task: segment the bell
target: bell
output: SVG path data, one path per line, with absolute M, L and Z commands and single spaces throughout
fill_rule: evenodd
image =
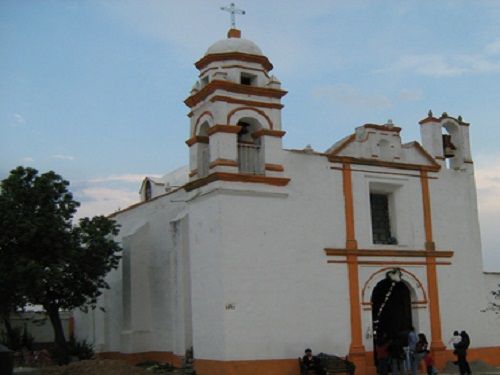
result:
M 456 146 L 452 143 L 451 139 L 451 135 L 447 134 L 443 134 L 442 136 L 443 150 L 445 158 L 450 158 L 455 156 Z
M 451 158 L 455 156 L 455 150 L 453 148 L 449 147 L 444 147 L 444 157 L 447 158 Z

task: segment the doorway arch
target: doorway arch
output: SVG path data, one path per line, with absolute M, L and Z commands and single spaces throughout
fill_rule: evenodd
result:
M 373 290 L 371 298 L 373 330 L 376 336 L 386 335 L 387 337 L 396 338 L 406 334 L 413 326 L 411 293 L 409 288 L 404 281 L 401 280 L 401 271 L 397 269 L 386 272 L 386 277 L 377 283 Z

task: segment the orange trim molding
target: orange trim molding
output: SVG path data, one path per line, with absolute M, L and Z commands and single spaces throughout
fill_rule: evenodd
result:
M 216 133 L 226 133 L 237 134 L 241 130 L 241 126 L 231 125 L 215 125 L 211 127 L 207 131 L 209 136 Z
M 439 171 L 441 167 L 436 163 L 432 165 L 425 165 L 405 163 L 391 162 L 379 160 L 341 156 L 331 155 L 331 154 L 327 156 L 330 162 L 345 163 L 367 165 L 377 166 L 389 168 L 408 170 L 414 170 L 435 172 Z
M 438 280 L 437 276 L 436 261 L 436 257 L 427 257 L 426 260 L 427 265 L 426 268 L 428 288 L 430 324 L 431 332 L 431 346 L 433 355 L 437 365 L 439 366 L 444 364 L 444 352 L 446 348 L 442 340 L 441 331 L 441 325 L 439 301 Z M 436 251 L 433 239 L 430 195 L 427 175 L 427 171 L 421 171 L 421 182 L 425 237 L 425 247 L 428 252 L 434 254 Z
M 426 240 L 425 245 L 426 243 L 426 249 L 433 250 L 435 246 L 433 242 L 432 224 L 431 213 L 431 209 L 430 196 L 428 184 L 427 173 L 426 171 L 421 171 L 421 177 L 422 201 L 423 205 L 424 227 Z
M 254 139 L 259 138 L 263 136 L 267 136 L 278 137 L 280 138 L 284 136 L 286 133 L 285 131 L 278 130 L 264 129 L 260 129 L 252 134 L 252 136 Z
M 197 143 L 203 143 L 208 144 L 209 142 L 209 137 L 207 136 L 194 136 L 192 137 L 186 141 L 184 142 L 190 147 Z
M 364 368 L 366 363 L 365 350 L 362 339 L 361 300 L 360 302 L 359 287 L 358 262 L 356 254 L 349 254 L 346 256 L 348 272 L 348 281 L 350 308 L 351 336 L 351 341 L 349 351 L 349 357 L 355 364 L 357 368 Z M 346 163 L 343 166 L 343 187 L 345 207 L 346 237 L 346 247 L 348 251 L 357 249 L 357 242 L 355 236 L 354 217 L 353 194 L 350 165 Z
M 334 150 L 333 149 L 329 155 L 333 156 L 340 152 L 342 150 L 355 140 L 355 134 L 352 134 L 343 142 L 336 148 Z
M 198 170 L 197 169 L 193 169 L 195 170 L 190 171 L 188 176 L 191 177 L 192 177 L 198 174 Z
M 206 115 L 211 118 L 212 122 L 213 120 L 213 114 L 209 111 L 205 111 L 199 115 L 195 124 L 194 131 L 194 135 L 197 135 L 198 129 L 199 124 L 205 115 Z
M 261 64 L 266 71 L 269 71 L 273 69 L 273 66 L 270 62 L 267 57 L 260 55 L 256 55 L 248 54 L 237 52 L 230 52 L 228 53 L 219 53 L 206 55 L 195 63 L 195 67 L 199 70 L 203 69 L 210 63 L 218 61 L 237 60 L 246 62 L 255 63 Z
M 299 375 L 299 369 L 297 357 L 292 359 L 257 360 L 222 361 L 203 359 L 196 359 L 194 363 L 196 374 L 201 375 Z
M 374 281 L 375 277 L 381 274 L 384 274 L 393 267 L 386 267 L 381 269 L 380 269 L 372 274 L 365 283 L 363 287 L 361 292 L 362 298 L 362 304 L 371 306 L 371 296 L 368 296 L 366 292 L 368 287 L 371 285 L 374 286 L 375 282 Z M 423 294 L 420 297 L 417 293 L 417 298 L 422 299 L 419 301 L 412 301 L 412 304 L 427 304 L 428 301 L 425 288 L 419 278 L 413 273 L 403 268 L 402 267 L 401 272 L 410 276 L 415 282 L 418 286 L 419 291 Z
M 222 90 L 233 93 L 274 98 L 281 98 L 288 93 L 286 91 L 272 88 L 262 87 L 243 85 L 228 81 L 218 80 L 214 80 L 206 85 L 198 92 L 188 97 L 184 102 L 187 106 L 191 108 L 207 98 L 211 94 L 218 90 Z
M 274 164 L 266 163 L 265 166 L 265 170 L 278 172 L 282 172 L 284 171 L 284 167 L 282 165 L 278 164 Z
M 260 175 L 253 175 L 238 173 L 215 172 L 211 174 L 206 177 L 188 183 L 183 187 L 187 191 L 191 191 L 195 189 L 208 184 L 214 181 L 244 182 L 247 183 L 259 183 L 277 186 L 286 186 L 289 182 L 291 178 L 276 177 L 272 177 Z
M 217 166 L 225 166 L 238 167 L 238 162 L 233 160 L 220 158 L 213 161 L 209 164 L 209 168 L 213 168 Z
M 285 105 L 278 103 L 269 103 L 256 101 L 246 100 L 231 97 L 219 95 L 215 95 L 217 96 L 213 96 L 210 100 L 212 102 L 220 101 L 229 103 L 234 104 L 240 104 L 250 106 L 254 106 L 266 108 L 278 109 L 282 109 Z
M 343 188 L 345 207 L 346 236 L 346 248 L 354 250 L 357 249 L 357 242 L 355 236 L 354 214 L 353 195 L 352 187 L 351 170 L 350 164 L 345 163 L 343 166 Z
M 227 124 L 231 123 L 231 119 L 234 114 L 240 111 L 244 110 L 248 110 L 253 111 L 258 113 L 265 118 L 268 124 L 269 129 L 273 129 L 273 124 L 271 120 L 267 114 L 261 110 L 251 107 L 240 107 L 230 111 L 227 115 Z
M 385 131 L 391 132 L 400 133 L 401 129 L 400 127 L 393 126 L 391 127 L 386 125 L 368 124 L 364 124 L 363 127 L 368 128 Z
M 425 257 L 423 258 L 432 257 L 438 258 L 440 257 L 445 258 L 449 258 L 453 257 L 454 253 L 453 251 L 435 251 L 431 252 L 424 250 L 411 250 L 373 249 L 360 249 L 324 248 L 325 252 L 327 256 L 342 256 L 355 255 L 359 257 Z

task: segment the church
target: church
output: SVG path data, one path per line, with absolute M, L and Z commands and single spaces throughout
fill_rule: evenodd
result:
M 118 238 L 123 248 L 121 265 L 107 276 L 110 290 L 104 290 L 99 303 L 105 310 L 77 314 L 75 325 L 77 337 L 92 342 L 100 356 L 138 362 L 148 359 L 169 362 L 179 366 L 192 359 L 197 375 L 299 375 L 298 358 L 308 346 L 314 351 L 346 356 L 356 365 L 356 375 L 375 375 L 374 336 L 383 332 L 390 335 L 414 329 L 426 334 L 438 369 L 454 358 L 448 340 L 454 330 L 466 330 L 472 339 L 468 360 L 480 359 L 500 367 L 500 322 L 493 312 L 484 311 L 491 288 L 500 282 L 500 276 L 482 272 L 481 243 L 477 208 L 473 158 L 470 149 L 469 124 L 459 116 L 429 114 L 418 122 L 422 140 L 402 144 L 401 128 L 392 123 L 360 125 L 325 151 L 284 149 L 282 143 L 287 127 L 281 122 L 282 98 L 287 94 L 278 78 L 271 73 L 273 65 L 254 42 L 241 37 L 241 31 L 231 27 L 226 38 L 212 44 L 195 64 L 200 73 L 185 102 L 189 110 L 186 146 L 189 151 L 189 166 L 159 178 L 146 177 L 140 188 L 141 202 L 110 215 L 122 227 Z

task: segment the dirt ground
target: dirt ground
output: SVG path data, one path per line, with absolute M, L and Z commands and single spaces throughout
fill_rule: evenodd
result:
M 54 366 L 43 368 L 41 374 L 44 375 L 145 375 L 160 374 L 181 375 L 183 374 L 182 370 L 178 370 L 157 372 L 148 371 L 144 369 L 132 366 L 122 361 L 112 360 L 85 360 L 83 361 L 75 362 L 65 366 Z

